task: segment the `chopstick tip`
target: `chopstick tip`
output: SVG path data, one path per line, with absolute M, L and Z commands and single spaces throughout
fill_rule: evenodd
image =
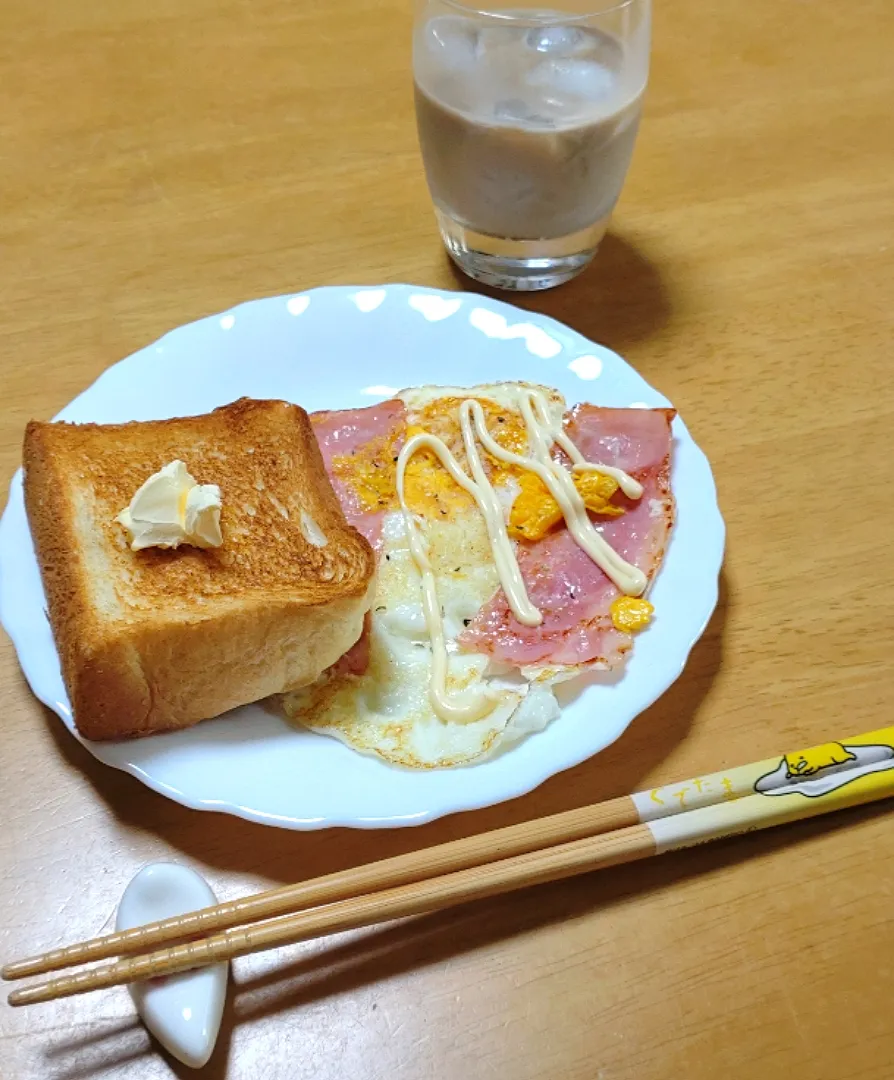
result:
M 23 960 L 16 961 L 3 965 L 0 969 L 0 978 L 5 981 L 13 981 L 37 974 L 41 973 L 42 969 L 40 964 L 36 962 L 35 957 Z

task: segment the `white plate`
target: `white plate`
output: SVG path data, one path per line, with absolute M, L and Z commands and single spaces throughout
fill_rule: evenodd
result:
M 101 761 L 134 774 L 152 788 L 188 806 L 229 812 L 251 820 L 297 829 L 332 826 L 387 827 L 420 824 L 449 813 L 483 807 L 524 794 L 555 774 L 603 750 L 678 677 L 716 602 L 724 532 L 709 464 L 678 417 L 674 424 L 672 481 L 679 519 L 651 596 L 659 613 L 653 626 L 638 638 L 623 677 L 614 683 L 587 686 L 546 730 L 491 761 L 455 771 L 409 772 L 363 757 L 331 738 L 295 730 L 255 705 L 187 730 L 140 740 L 84 744 Z M 180 328 L 114 366 L 58 415 L 67 421 L 122 422 L 202 413 L 241 396 L 290 399 L 310 410 L 362 406 L 392 395 L 396 389 L 426 383 L 471 384 L 501 380 L 535 380 L 559 388 L 571 403 L 581 400 L 609 406 L 662 406 L 669 403 L 619 357 L 552 320 L 476 295 L 394 285 L 381 288 L 336 287 L 251 302 Z M 16 474 L 0 528 L 0 615 L 33 691 L 76 736 L 52 638 L 23 504 L 21 474 Z

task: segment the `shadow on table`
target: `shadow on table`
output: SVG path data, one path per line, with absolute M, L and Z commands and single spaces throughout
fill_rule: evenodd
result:
M 44 1069 L 41 1073 L 42 1080 L 86 1080 L 110 1073 L 117 1075 L 145 1075 L 136 1071 L 140 1063 L 158 1057 L 166 1061 L 172 1074 L 182 1080 L 197 1076 L 216 1078 L 226 1078 L 234 1023 L 225 1015 L 215 1048 L 207 1064 L 199 1073 L 170 1057 L 146 1031 L 136 1015 L 131 1021 L 102 1027 L 82 1037 L 60 1040 L 50 1045 L 44 1052 Z
M 575 279 L 554 289 L 537 292 L 509 292 L 490 288 L 467 277 L 448 259 L 458 289 L 480 293 L 559 320 L 590 339 L 623 353 L 627 348 L 660 332 L 670 321 L 673 314 L 673 298 L 669 291 L 666 272 L 640 241 L 636 243 L 619 232 L 610 231 L 604 238 L 592 264 Z
M 499 897 L 358 932 L 349 939 L 231 986 L 217 1047 L 202 1075 L 212 1080 L 225 1080 L 233 1033 L 238 1025 L 283 1017 L 291 1011 L 474 952 L 562 922 L 603 914 L 635 897 L 663 892 L 693 879 L 717 873 L 734 864 L 788 850 L 822 836 L 866 822 L 889 812 L 884 805 L 858 807 L 830 818 L 797 822 L 781 830 L 769 830 L 675 853 L 672 858 L 655 858 L 614 868 L 607 874 L 587 874 L 561 882 L 537 887 L 536 902 L 511 902 Z M 115 1025 L 83 1039 L 60 1039 L 45 1051 L 50 1080 L 86 1080 L 100 1072 L 131 1065 L 151 1052 L 142 1037 L 142 1048 L 134 1047 L 136 1025 Z M 183 1080 L 196 1073 L 167 1058 L 174 1075 Z M 63 1072 L 49 1068 L 61 1064 Z M 123 1035 L 129 1040 L 117 1047 Z
M 135 1015 L 132 1019 L 102 1025 L 91 1023 L 89 1033 L 79 1037 L 61 1039 L 53 1043 L 43 1052 L 44 1066 L 40 1076 L 47 1080 L 85 1080 L 113 1072 L 117 1075 L 144 1075 L 136 1070 L 140 1063 L 155 1057 L 163 1057 L 173 1074 L 182 1080 L 197 1076 L 196 1071 L 171 1058 L 148 1033 L 139 1019 Z M 216 1045 L 209 1061 L 200 1074 L 204 1077 L 226 1077 L 234 1024 L 229 1016 L 225 1016 Z
M 274 881 L 297 881 L 634 791 L 688 733 L 706 699 L 723 660 L 724 627 L 730 602 L 725 577 L 721 575 L 718 607 L 678 681 L 609 748 L 588 761 L 551 779 L 527 796 L 483 810 L 456 815 L 416 828 L 374 831 L 337 829 L 306 833 L 264 827 L 238 818 L 190 810 L 143 787 L 136 779 L 101 764 L 68 734 L 56 716 L 46 709 L 47 724 L 59 752 L 71 766 L 85 775 L 122 824 L 133 830 L 150 830 L 201 868 L 250 875 Z M 275 1014 L 545 926 L 608 907 L 630 895 L 666 887 L 691 874 L 706 872 L 742 855 L 722 849 L 697 861 L 688 852 L 677 858 L 619 867 L 598 879 L 591 875 L 542 888 L 535 904 L 494 899 L 357 933 L 346 941 L 231 988 L 219 1042 L 203 1076 L 225 1078 L 235 1025 Z M 119 1068 L 134 1068 L 140 1059 L 161 1053 L 138 1024 L 114 1024 L 76 1040 L 60 1039 L 45 1050 L 47 1080 L 78 1080 Z M 184 1080 L 194 1072 L 165 1057 L 174 1074 Z
M 505 804 L 444 819 L 419 828 L 368 832 L 337 830 L 304 834 L 263 827 L 237 818 L 192 811 L 140 786 L 137 780 L 96 762 L 47 709 L 49 729 L 62 757 L 89 778 L 98 793 L 126 827 L 155 832 L 169 846 L 204 867 L 278 881 L 296 881 L 634 791 L 685 737 L 700 712 L 723 661 L 723 639 L 729 596 L 722 576 L 718 608 L 680 678 L 615 744 L 586 763 L 553 778 L 528 795 Z M 512 903 L 496 898 L 367 930 L 231 987 L 218 1045 L 202 1076 L 225 1078 L 235 1026 L 269 1017 L 502 942 L 546 926 L 608 910 L 634 896 L 662 891 L 693 877 L 713 873 L 734 862 L 806 841 L 823 831 L 845 827 L 883 811 L 870 806 L 826 822 L 804 822 L 780 832 L 766 833 L 613 869 L 610 874 L 589 875 L 538 888 L 536 902 Z M 455 272 L 458 288 L 483 292 L 559 319 L 586 336 L 620 351 L 660 332 L 672 318 L 673 302 L 655 259 L 624 237 L 610 232 L 592 266 L 577 279 L 552 292 L 509 295 L 489 290 Z M 46 1074 L 56 1080 L 75 1080 L 132 1066 L 159 1051 L 136 1020 L 110 1024 L 79 1038 L 54 1041 L 45 1051 Z M 184 1080 L 194 1072 L 166 1058 L 174 1074 Z

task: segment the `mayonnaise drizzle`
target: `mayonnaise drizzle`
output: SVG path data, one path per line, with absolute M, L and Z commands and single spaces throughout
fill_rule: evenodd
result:
M 474 479 L 470 479 L 444 442 L 436 436 L 426 433 L 415 434 L 403 448 L 398 460 L 397 477 L 397 491 L 405 519 L 412 517 L 405 503 L 403 486 L 406 464 L 415 452 L 421 448 L 431 449 L 453 478 L 475 500 L 484 520 L 498 574 L 511 608 L 517 619 L 525 625 L 536 626 L 542 622 L 542 615 L 529 599 L 513 546 L 506 529 L 502 504 L 484 471 L 465 413 L 466 406 L 476 402 L 464 402 L 461 413 L 461 420 L 464 442 Z
M 397 492 L 407 531 L 411 555 L 422 580 L 424 616 L 432 650 L 432 668 L 429 683 L 429 698 L 436 715 L 446 721 L 471 722 L 479 719 L 491 712 L 496 702 L 495 697 L 481 689 L 449 695 L 446 686 L 448 659 L 443 622 L 435 576 L 428 554 L 428 547 L 416 516 L 409 509 L 405 501 L 404 482 L 407 463 L 415 452 L 424 447 L 431 449 L 457 482 L 478 501 L 477 492 L 443 441 L 432 435 L 421 433 L 410 438 L 402 449 L 398 458 L 396 480 Z
M 532 456 L 520 456 L 504 449 L 489 433 L 483 408 L 476 399 L 466 399 L 459 408 L 463 443 L 472 478 L 468 476 L 442 439 L 426 432 L 413 435 L 402 448 L 397 461 L 396 488 L 408 536 L 411 555 L 422 579 L 424 616 L 432 647 L 432 669 L 428 693 L 435 713 L 444 721 L 472 722 L 491 712 L 498 698 L 482 688 L 450 695 L 446 688 L 448 657 L 436 579 L 418 517 L 411 512 L 405 500 L 405 475 L 408 462 L 422 448 L 433 452 L 458 485 L 473 498 L 483 517 L 500 581 L 512 612 L 521 624 L 534 627 L 542 623 L 542 614 L 530 600 L 505 523 L 503 507 L 484 468 L 477 443 L 493 457 L 537 474 L 560 508 L 573 539 L 625 595 L 639 596 L 648 582 L 642 571 L 623 559 L 593 526 L 570 471 L 550 456 L 553 445 L 558 445 L 572 461 L 572 471 L 597 471 L 613 477 L 628 498 L 641 498 L 643 487 L 623 470 L 587 461 L 551 414 L 542 392 L 528 387 L 518 387 L 515 403 L 525 421 Z
M 551 419 L 547 404 L 541 392 L 531 390 L 530 399 L 537 414 L 538 422 L 544 427 L 551 437 L 553 442 L 563 450 L 572 462 L 572 472 L 598 472 L 608 476 L 615 480 L 624 494 L 631 499 L 640 499 L 643 493 L 642 485 L 627 473 L 618 468 L 602 464 L 588 462 L 575 444 L 565 432 L 560 421 L 555 422 Z
M 520 395 L 520 410 L 525 420 L 535 457 L 523 457 L 506 450 L 497 443 L 487 431 L 484 413 L 479 403 L 471 400 L 463 404 L 463 409 L 471 405 L 475 423 L 476 434 L 484 447 L 494 458 L 532 471 L 541 479 L 561 509 L 569 531 L 577 543 L 624 594 L 638 596 L 644 591 L 647 581 L 644 573 L 621 557 L 592 525 L 582 498 L 574 485 L 572 477 L 566 467 L 552 459 L 550 452 L 555 436 L 545 425 L 539 424 L 532 408 L 532 401 L 538 392 L 530 390 Z M 541 402 L 545 413 L 547 403 Z

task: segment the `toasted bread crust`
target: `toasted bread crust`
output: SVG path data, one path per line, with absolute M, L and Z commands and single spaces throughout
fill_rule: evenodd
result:
M 78 730 L 86 738 L 100 740 L 138 736 L 183 728 L 241 705 L 308 684 L 350 648 L 360 636 L 367 601 L 350 598 L 330 604 L 284 610 L 238 612 L 224 620 L 209 619 L 170 626 L 161 634 L 157 629 L 136 630 L 120 638 L 103 641 L 96 650 L 78 650 L 69 692 Z
M 205 416 L 121 425 L 28 424 L 24 440 L 25 502 L 47 598 L 49 615 L 77 728 L 86 738 L 107 739 L 184 727 L 234 707 L 311 681 L 359 638 L 375 561 L 368 542 L 347 524 L 330 484 L 306 413 L 294 404 L 241 400 Z M 147 476 L 177 456 L 185 462 L 199 482 L 221 485 L 223 546 L 217 550 L 131 551 L 115 517 Z M 307 540 L 306 514 L 327 539 L 322 548 Z
M 77 684 L 82 657 L 91 651 L 100 638 L 95 612 L 81 585 L 87 573 L 78 539 L 74 516 L 65 512 L 65 482 L 62 459 L 56 457 L 51 449 L 52 438 L 48 438 L 48 425 L 32 421 L 26 427 L 23 452 L 23 463 L 25 471 L 24 500 L 47 603 L 47 611 L 59 655 L 63 677 L 74 709 L 74 689 Z

